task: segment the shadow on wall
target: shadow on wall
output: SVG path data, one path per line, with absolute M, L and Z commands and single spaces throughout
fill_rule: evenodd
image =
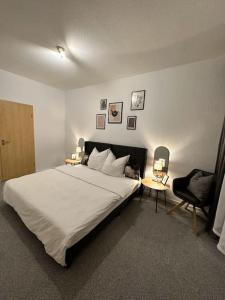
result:
M 195 129 L 195 131 L 188 132 L 188 128 L 186 131 L 186 134 L 179 137 L 176 136 L 176 142 L 173 143 L 172 140 L 174 137 L 172 138 L 168 136 L 168 140 L 162 140 L 158 141 L 160 144 L 153 143 L 151 138 L 149 134 L 142 132 L 142 138 L 145 146 L 148 150 L 148 155 L 147 168 L 152 168 L 153 158 L 154 152 L 157 147 L 162 145 L 168 148 L 170 152 L 170 162 L 169 173 L 171 169 L 176 169 L 179 175 L 182 175 L 183 171 L 189 170 L 190 166 L 190 152 L 194 155 L 193 150 L 199 150 L 200 145 L 200 141 L 203 141 L 205 136 L 205 130 L 204 124 Z M 184 153 L 186 153 L 189 152 L 189 157 L 184 157 Z M 188 164 L 185 163 L 188 158 Z M 176 163 L 176 168 L 174 166 Z
M 213 58 L 224 55 L 224 44 L 223 40 L 225 27 L 225 24 L 221 24 L 216 26 L 211 29 L 204 32 L 201 32 L 192 37 L 165 47 L 158 49 L 148 50 L 140 52 L 132 53 L 124 53 L 116 56 L 117 60 L 123 62 L 123 64 L 129 66 L 130 62 L 139 62 L 135 69 L 137 74 L 141 74 L 146 72 L 153 71 L 161 70 L 180 65 L 191 63 L 208 59 Z M 124 74 L 121 77 L 129 76 L 129 74 Z M 149 70 L 149 66 L 151 66 L 151 70 Z M 193 44 L 195 45 L 193 50 Z M 148 61 L 148 64 L 145 63 Z
M 153 176 L 153 157 L 155 149 L 161 144 L 169 149 L 170 153 L 170 163 L 169 167 L 168 172 L 169 177 L 168 184 L 170 184 L 170 191 L 168 191 L 168 198 L 173 199 L 177 198 L 172 194 L 172 187 L 173 179 L 177 177 L 182 177 L 189 173 L 193 168 L 206 169 L 206 171 L 214 171 L 206 168 L 208 167 L 203 167 L 204 159 L 201 162 L 201 157 L 204 158 L 203 151 L 205 150 L 200 147 L 204 144 L 204 140 L 208 138 L 205 131 L 204 124 L 200 124 L 197 128 L 195 128 L 194 132 L 186 128 L 184 132 L 186 133 L 185 135 L 172 137 L 168 136 L 168 140 L 161 140 L 155 136 L 150 137 L 150 133 L 142 131 L 141 134 L 141 138 L 145 146 L 148 150 L 148 154 L 147 161 L 145 177 Z M 158 144 L 154 143 L 155 140 L 157 140 Z M 172 142 L 175 137 L 176 142 Z M 196 162 L 196 157 L 200 158 Z
M 71 156 L 72 152 L 73 154 L 75 149 L 79 144 L 80 139 L 81 141 L 86 141 L 90 140 L 90 134 L 88 135 L 83 134 L 82 132 L 78 132 L 76 129 L 71 126 L 67 130 L 67 137 L 68 135 L 67 142 L 67 148 L 66 146 L 67 151 L 66 155 L 69 156 Z M 82 145 L 82 142 L 81 143 Z
M 161 140 L 160 136 L 150 136 L 150 133 L 147 131 L 141 131 L 139 134 L 140 147 L 145 147 L 148 149 L 146 169 L 145 176 L 149 177 L 153 175 L 154 152 L 157 147 L 162 145 L 168 148 L 170 152 L 170 163 L 168 171 L 169 178 L 168 183 L 170 184 L 171 188 L 169 192 L 169 198 L 175 198 L 172 192 L 172 183 L 174 178 L 186 175 L 189 171 L 196 167 L 202 169 L 202 163 L 200 159 L 196 164 L 195 154 L 199 156 L 199 152 L 201 149 L 200 141 L 204 141 L 205 135 L 205 131 L 204 124 L 197 126 L 194 132 L 190 130 L 186 127 L 185 135 L 181 136 L 168 136 L 167 140 Z M 95 130 L 88 135 L 85 139 L 81 132 L 77 133 L 75 129 L 71 127 L 70 129 L 71 143 L 70 148 L 72 149 L 81 142 L 81 147 L 84 140 L 92 140 L 91 135 L 92 137 Z M 97 140 L 94 137 L 93 140 Z

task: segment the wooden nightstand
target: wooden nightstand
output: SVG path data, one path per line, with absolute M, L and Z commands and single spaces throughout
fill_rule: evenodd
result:
M 148 188 L 149 190 L 149 196 L 151 195 L 151 191 L 152 189 L 156 191 L 156 211 L 157 213 L 158 203 L 158 194 L 159 192 L 163 192 L 164 193 L 165 205 L 166 208 L 166 191 L 171 187 L 168 184 L 164 185 L 160 182 L 153 181 L 151 178 L 143 178 L 141 182 L 144 188 Z
M 70 159 L 66 159 L 64 160 L 65 164 L 77 165 L 81 163 L 81 160 Z

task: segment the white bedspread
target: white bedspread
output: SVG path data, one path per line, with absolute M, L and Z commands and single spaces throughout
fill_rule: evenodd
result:
M 56 168 L 47 170 L 18 178 L 7 181 L 4 187 L 3 196 L 3 200 L 14 208 L 25 224 L 38 238 L 44 245 L 46 252 L 56 260 L 62 267 L 66 265 L 65 259 L 66 249 L 70 247 L 77 242 L 94 228 L 98 224 L 117 206 L 133 192 L 139 185 L 139 181 L 125 178 L 112 177 L 91 169 L 85 166 L 80 165 L 76 166 L 65 165 Z

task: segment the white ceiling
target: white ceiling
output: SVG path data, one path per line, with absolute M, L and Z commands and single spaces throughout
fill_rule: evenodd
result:
M 225 54 L 225 0 L 60 0 L 0 0 L 0 68 L 63 89 L 69 89 L 97 83 L 108 80 L 165 68 L 177 65 L 215 57 Z M 55 47 L 58 44 L 66 48 L 67 56 L 64 60 L 58 57 Z

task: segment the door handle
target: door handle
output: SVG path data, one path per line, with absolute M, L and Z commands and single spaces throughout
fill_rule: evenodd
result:
M 11 142 L 9 141 L 7 141 L 3 139 L 2 141 L 1 139 L 1 145 L 3 146 Z

